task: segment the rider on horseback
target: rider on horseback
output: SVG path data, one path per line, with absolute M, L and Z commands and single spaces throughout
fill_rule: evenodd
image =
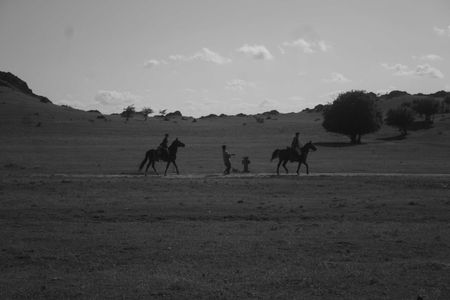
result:
M 169 157 L 168 144 L 168 136 L 170 136 L 166 133 L 163 140 L 160 144 L 158 148 L 158 156 L 162 158 L 167 158 Z
M 301 154 L 301 146 L 299 140 L 299 132 L 296 132 L 294 137 L 291 143 L 291 155 L 292 157 L 296 156 L 300 156 Z

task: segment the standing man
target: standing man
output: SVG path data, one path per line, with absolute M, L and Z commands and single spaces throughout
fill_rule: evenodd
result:
M 295 154 L 299 156 L 301 155 L 301 147 L 299 139 L 299 132 L 296 132 L 291 144 L 291 148 L 294 155 Z
M 231 156 L 233 156 L 236 154 L 230 154 L 226 149 L 226 145 L 223 145 L 222 148 L 223 160 L 226 168 L 224 171 L 224 175 L 226 175 L 230 174 L 231 166 Z

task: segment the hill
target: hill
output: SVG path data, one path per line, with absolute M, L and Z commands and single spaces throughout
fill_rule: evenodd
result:
M 227 144 L 231 152 L 236 154 L 232 168 L 241 169 L 241 158 L 248 155 L 251 161 L 250 168 L 251 172 L 274 172 L 276 165 L 270 162 L 270 156 L 274 149 L 289 146 L 294 132 L 300 131 L 301 142 L 313 141 L 320 149 L 309 156 L 311 172 L 411 172 L 446 173 L 450 168 L 448 149 L 450 149 L 450 116 L 446 114 L 437 115 L 432 129 L 412 131 L 406 140 L 396 140 L 397 130 L 384 125 L 380 131 L 363 137 L 363 146 L 349 146 L 347 137 L 327 132 L 321 127 L 322 116 L 319 112 L 279 114 L 274 112 L 255 116 L 242 115 L 232 116 L 212 116 L 196 119 L 179 116 L 172 118 L 149 118 L 146 122 L 141 114 L 126 122 L 118 115 L 103 116 L 98 112 L 88 112 L 44 102 L 25 85 L 3 80 L 0 89 L 0 173 L 6 174 L 17 171 L 32 173 L 135 173 L 147 149 L 157 147 L 167 131 L 170 141 L 177 137 L 186 144 L 186 148 L 180 150 L 178 157 L 181 173 L 220 173 L 223 168 L 220 145 Z M 388 99 L 379 99 L 380 104 L 384 110 L 403 101 L 411 100 L 412 95 L 401 95 Z M 163 169 L 160 162 L 158 169 Z
M 10 73 L 0 71 L 0 125 L 4 128 L 8 128 L 15 132 L 18 130 L 35 126 L 41 126 L 45 124 L 55 124 L 63 122 L 69 122 L 79 120 L 85 120 L 94 117 L 92 114 L 81 110 L 74 109 L 68 106 L 61 106 L 53 104 L 47 97 L 34 94 L 32 90 L 25 81 Z

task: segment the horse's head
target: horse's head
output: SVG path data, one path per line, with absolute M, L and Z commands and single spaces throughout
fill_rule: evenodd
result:
M 178 140 L 178 138 L 177 138 L 172 142 L 171 147 L 185 147 L 185 144 Z
M 303 149 L 308 150 L 316 151 L 317 149 L 313 143 L 311 142 L 313 141 L 310 141 L 304 145 Z

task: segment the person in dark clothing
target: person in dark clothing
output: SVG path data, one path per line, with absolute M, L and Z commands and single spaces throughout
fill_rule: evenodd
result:
M 230 154 L 226 149 L 226 145 L 223 145 L 222 148 L 223 160 L 226 168 L 224 171 L 224 175 L 230 174 L 231 166 L 231 157 L 235 155 L 236 154 Z
M 291 149 L 292 153 L 297 155 L 301 155 L 301 145 L 299 139 L 299 132 L 296 132 L 294 137 L 291 143 Z
M 164 158 L 168 158 L 169 154 L 168 147 L 168 139 L 169 135 L 166 133 L 163 140 L 160 144 L 158 148 L 159 156 Z

